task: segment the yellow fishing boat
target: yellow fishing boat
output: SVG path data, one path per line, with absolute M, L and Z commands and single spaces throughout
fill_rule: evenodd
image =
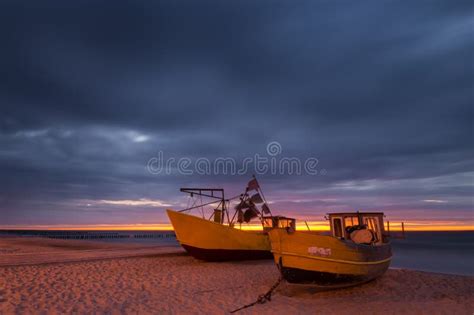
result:
M 248 183 L 245 193 L 230 199 L 225 199 L 223 189 L 207 188 L 181 188 L 181 191 L 190 194 L 191 198 L 196 196 L 210 198 L 216 201 L 189 207 L 179 211 L 168 209 L 167 213 L 176 234 L 177 239 L 181 245 L 189 254 L 198 259 L 209 261 L 244 260 L 257 259 L 272 259 L 270 242 L 267 233 L 276 221 L 272 216 L 264 216 L 272 213 L 264 200 L 263 194 L 255 177 Z M 262 230 L 241 230 L 242 223 L 246 224 L 257 217 L 262 225 Z M 206 216 L 202 208 L 203 206 L 216 204 L 218 205 L 212 209 L 211 216 Z M 233 217 L 229 213 L 230 201 L 234 199 L 238 200 Z M 193 209 L 201 209 L 200 217 L 185 213 Z M 263 204 L 259 210 L 256 204 Z M 257 191 L 253 194 L 248 193 L 252 191 Z
M 268 232 L 275 262 L 278 266 L 283 278 L 290 283 L 302 283 L 325 287 L 342 287 L 354 285 L 369 281 L 383 274 L 389 267 L 392 257 L 390 241 L 384 231 L 383 212 L 357 212 L 353 213 L 333 213 L 328 215 L 331 229 L 329 235 L 322 233 L 307 231 L 294 231 L 294 220 L 285 228 L 275 228 Z
M 168 209 L 167 213 L 175 231 L 177 239 L 181 245 L 189 254 L 198 259 L 210 261 L 240 260 L 261 259 L 272 259 L 270 243 L 267 235 L 262 231 L 241 230 L 234 227 L 187 214 L 182 213 Z

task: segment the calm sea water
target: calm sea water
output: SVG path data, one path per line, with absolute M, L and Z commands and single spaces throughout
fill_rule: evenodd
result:
M 467 275 L 474 275 L 474 231 L 469 232 L 406 232 L 406 239 L 392 239 L 393 253 L 392 268 L 397 268 L 412 269 L 433 272 Z M 88 240 L 94 241 L 128 243 L 136 243 L 154 245 L 179 246 L 173 232 L 165 231 L 120 231 L 122 232 L 112 232 L 123 237 L 103 238 L 93 238 Z M 74 232 L 78 235 L 83 235 L 83 232 Z M 100 234 L 101 232 L 94 232 L 94 235 Z M 109 232 L 103 232 L 103 233 L 110 236 Z M 0 231 L 0 235 L 5 234 Z M 47 234 L 50 232 L 43 232 Z
M 435 272 L 456 274 L 469 275 L 474 275 L 474 231 L 467 232 L 406 232 L 406 239 L 395 239 L 392 241 L 394 258 L 391 267 L 412 269 Z

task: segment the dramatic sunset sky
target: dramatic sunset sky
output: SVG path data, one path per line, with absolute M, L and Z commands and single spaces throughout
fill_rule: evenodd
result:
M 0 228 L 26 227 L 167 228 L 168 222 L 164 208 L 184 208 L 188 200 L 178 189 L 183 186 L 203 186 L 224 187 L 229 197 L 241 192 L 255 170 L 250 166 L 245 174 L 180 175 L 174 164 L 169 172 L 150 173 L 147 163 L 162 152 L 164 159 L 234 158 L 238 167 L 246 157 L 295 157 L 301 161 L 317 157 L 318 174 L 264 174 L 257 176 L 274 211 L 318 223 L 328 211 L 383 210 L 392 222 L 404 220 L 411 229 L 473 229 L 474 151 L 473 147 L 474 7 L 471 1 L 257 1 L 6 1 L 0 3 Z M 268 155 L 267 144 L 277 141 L 282 149 L 274 156 Z

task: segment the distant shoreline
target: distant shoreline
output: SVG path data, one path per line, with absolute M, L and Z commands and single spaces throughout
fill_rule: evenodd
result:
M 64 228 L 42 229 L 37 229 L 33 228 L 29 229 L 21 228 L 0 228 L 0 235 L 2 232 L 25 231 L 39 231 L 43 232 L 54 231 L 60 231 L 83 232 L 174 232 L 173 228 L 169 229 L 78 229 Z M 415 230 L 405 229 L 405 233 L 413 233 L 436 232 L 474 232 L 474 228 L 472 229 L 465 229 L 441 230 L 437 229 L 429 230 Z M 322 232 L 329 231 L 326 229 L 311 229 L 311 231 L 318 232 Z M 391 229 L 391 232 L 402 232 L 402 230 L 396 229 Z M 299 230 L 307 230 L 305 229 L 296 229 Z

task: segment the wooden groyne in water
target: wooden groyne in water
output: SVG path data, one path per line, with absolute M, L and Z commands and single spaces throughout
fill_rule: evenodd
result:
M 54 231 L 30 230 L 0 230 L 0 235 L 7 236 L 39 237 L 58 239 L 80 239 L 84 240 L 91 239 L 89 240 L 106 239 L 128 239 L 132 238 L 139 239 L 175 239 L 176 237 L 174 232 L 162 231 L 119 231 L 121 232 L 113 231 L 62 231 L 58 230 Z

